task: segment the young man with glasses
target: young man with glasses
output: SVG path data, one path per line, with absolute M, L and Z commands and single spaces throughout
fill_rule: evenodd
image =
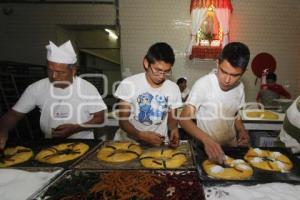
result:
M 249 141 L 249 136 L 243 125 L 242 120 L 237 116 L 238 111 L 243 105 L 245 101 L 244 87 L 240 80 L 245 71 L 249 61 L 250 56 L 250 52 L 248 48 L 245 44 L 238 42 L 233 42 L 226 45 L 222 51 L 218 61 L 218 68 L 211 73 L 197 80 L 193 86 L 180 117 L 180 125 L 184 128 L 186 132 L 193 136 L 197 140 L 203 143 L 205 152 L 210 160 L 223 163 L 224 157 L 224 153 L 221 146 L 247 146 Z M 196 115 L 197 125 L 191 120 Z
M 165 143 L 168 143 L 174 147 L 178 146 L 179 142 L 178 124 L 175 115 L 176 109 L 182 105 L 180 91 L 177 84 L 167 79 L 171 74 L 173 65 L 175 61 L 175 56 L 172 48 L 168 44 L 160 42 L 162 43 L 156 43 L 150 47 L 143 61 L 143 65 L 145 72 L 134 75 L 127 78 L 122 81 L 116 91 L 115 96 L 120 99 L 119 110 L 120 111 L 119 118 L 120 116 L 119 123 L 121 130 L 118 130 L 115 137 L 115 140 L 126 140 L 131 139 L 154 146 L 159 146 Z

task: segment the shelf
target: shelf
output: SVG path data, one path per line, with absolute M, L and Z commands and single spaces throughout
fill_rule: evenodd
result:
M 222 49 L 221 46 L 216 47 L 206 46 L 193 46 L 192 48 L 192 52 L 190 56 L 190 59 L 198 58 L 203 59 L 217 59 Z

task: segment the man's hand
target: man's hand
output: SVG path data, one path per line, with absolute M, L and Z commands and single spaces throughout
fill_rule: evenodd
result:
M 224 157 L 225 155 L 220 145 L 212 139 L 207 135 L 203 141 L 205 151 L 210 161 L 211 160 L 213 162 L 218 162 L 216 163 L 223 164 L 224 162 Z
M 1 131 L 0 132 L 0 150 L 1 150 L 5 148 L 6 142 L 8 138 L 8 132 L 3 130 Z
M 175 148 L 179 146 L 179 133 L 178 128 L 174 128 L 174 129 L 170 131 L 170 142 L 169 146 L 173 148 Z
M 73 134 L 79 132 L 79 129 L 80 125 L 76 124 L 63 124 L 53 129 L 52 130 L 52 136 L 55 137 L 64 138 L 68 137 Z
M 154 146 L 161 146 L 163 144 L 164 140 L 165 137 L 162 136 L 154 132 L 150 131 L 142 131 L 140 132 L 139 133 L 139 139 L 140 139 L 145 142 Z
M 249 142 L 250 138 L 248 132 L 245 130 L 239 132 L 239 137 L 237 142 L 238 146 L 249 146 Z
M 5 147 L 7 139 L 8 139 L 9 130 L 11 130 L 14 126 L 15 128 L 16 123 L 20 120 L 25 116 L 25 113 L 21 113 L 14 110 L 11 110 L 6 113 L 0 118 L 0 148 L 2 149 Z

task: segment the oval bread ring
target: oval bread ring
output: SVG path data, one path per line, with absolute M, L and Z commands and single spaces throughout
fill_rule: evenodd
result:
M 98 151 L 97 156 L 98 159 L 106 162 L 115 163 L 120 163 L 129 161 L 134 159 L 140 156 L 142 152 L 142 150 L 140 146 L 139 145 L 132 142 L 116 142 L 114 143 L 105 145 Z
M 1 162 L 0 160 L 0 167 L 7 167 L 11 166 L 25 162 L 30 159 L 33 155 L 33 151 L 29 148 L 21 146 L 18 146 L 14 147 L 10 147 L 5 149 L 3 153 L 4 153 L 4 159 L 3 157 Z
M 62 143 L 64 144 L 55 145 L 48 148 L 42 150 L 36 155 L 35 159 L 39 161 L 44 163 L 55 164 L 69 161 L 80 157 L 84 154 L 89 150 L 89 146 L 87 144 L 81 143 Z
M 250 148 L 246 154 L 245 153 L 244 159 L 254 167 L 264 170 L 282 172 L 286 172 L 291 170 L 293 166 L 293 164 L 289 158 L 283 154 L 279 152 L 270 151 L 268 150 L 264 150 L 257 148 Z
M 169 149 L 160 149 L 162 150 L 148 151 L 144 153 L 140 156 L 140 161 L 142 165 L 146 168 L 157 169 L 173 169 L 178 168 L 184 164 L 186 162 L 187 158 L 186 159 L 186 154 L 181 151 L 177 150 Z
M 243 160 L 239 159 L 234 159 L 228 156 L 225 156 L 224 165 L 220 165 L 210 161 L 211 160 L 205 160 L 202 164 L 202 166 L 205 172 L 211 177 L 219 179 L 230 180 L 243 180 L 248 179 L 252 176 L 253 172 L 253 170 L 250 165 Z

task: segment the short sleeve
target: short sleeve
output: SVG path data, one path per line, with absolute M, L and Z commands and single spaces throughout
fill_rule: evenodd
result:
M 189 104 L 194 106 L 198 109 L 202 103 L 203 104 L 205 101 L 205 97 L 207 96 L 208 86 L 207 88 L 207 83 L 205 83 L 204 79 L 199 79 L 193 86 L 185 103 L 185 104 Z
M 132 98 L 134 95 L 135 90 L 135 86 L 133 82 L 126 79 L 122 81 L 118 87 L 114 95 L 116 95 L 114 96 L 120 99 L 131 103 L 132 99 Z
M 21 113 L 27 113 L 34 109 L 36 105 L 36 96 L 35 85 L 29 85 L 23 93 L 17 102 L 12 108 L 14 110 Z
M 96 98 L 89 99 L 87 100 L 88 104 L 87 103 L 88 107 L 89 113 L 95 113 L 104 110 L 108 109 L 107 108 L 107 107 L 98 91 L 94 85 L 90 84 L 88 85 L 88 89 L 89 93 L 88 96 L 92 96 Z

